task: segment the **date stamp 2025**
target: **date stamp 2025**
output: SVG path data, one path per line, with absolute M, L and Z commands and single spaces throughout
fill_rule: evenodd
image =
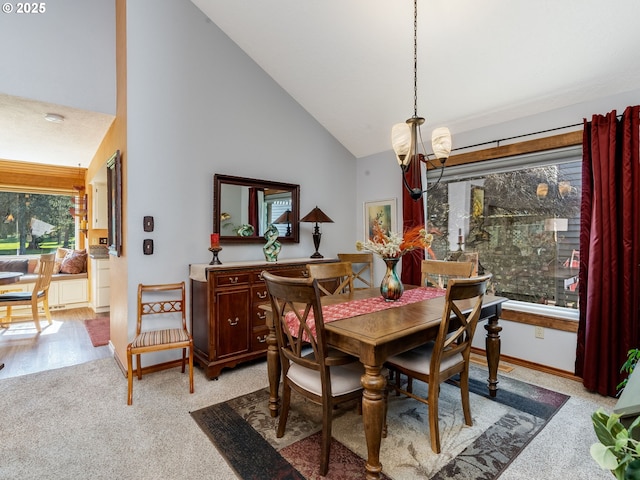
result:
M 6 2 L 2 4 L 2 12 L 6 14 L 12 14 L 10 13 L 21 14 L 42 14 L 46 13 L 47 8 L 46 2 Z

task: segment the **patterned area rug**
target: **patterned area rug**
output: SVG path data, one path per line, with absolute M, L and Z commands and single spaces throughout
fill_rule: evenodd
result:
M 442 453 L 437 456 L 430 447 L 427 406 L 407 397 L 389 395 L 388 436 L 382 441 L 381 460 L 385 477 L 393 480 L 410 479 L 496 479 L 570 397 L 519 381 L 500 377 L 499 390 L 496 399 L 489 398 L 486 386 L 486 370 L 472 366 L 470 384 L 473 427 L 465 427 L 458 387 L 447 384 L 442 384 L 439 404 Z M 343 480 L 364 478 L 366 447 L 361 416 L 357 414 L 356 405 L 341 407 L 334 412 L 330 466 L 327 477 L 321 477 L 318 472 L 320 448 L 321 413 L 319 407 L 292 393 L 292 406 L 284 437 L 279 439 L 275 435 L 277 419 L 271 418 L 268 409 L 268 388 L 196 411 L 191 415 L 241 479 L 326 479 Z M 414 391 L 426 394 L 426 385 L 414 381 Z
M 108 344 L 110 339 L 110 317 L 100 317 L 98 318 L 84 320 L 84 324 L 91 341 L 94 347 L 102 346 Z

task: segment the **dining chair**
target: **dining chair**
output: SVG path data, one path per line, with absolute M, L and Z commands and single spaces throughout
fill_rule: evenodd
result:
M 447 287 L 447 281 L 451 278 L 468 278 L 472 275 L 474 268 L 473 262 L 463 262 L 436 260 L 422 260 L 421 267 L 421 286 L 432 286 L 442 288 Z
M 369 252 L 367 253 L 339 253 L 338 257 L 341 262 L 350 262 L 352 265 L 354 290 L 373 287 L 374 276 L 373 263 L 373 253 Z M 362 286 L 357 282 L 361 282 Z
M 308 264 L 307 268 L 310 277 L 318 280 L 318 287 L 322 295 L 331 295 L 343 293 L 347 293 L 353 291 L 353 272 L 351 263 L 347 262 L 336 262 L 334 263 L 328 263 Z
M 466 279 L 453 279 L 448 283 L 443 314 L 436 340 L 406 352 L 390 357 L 387 361 L 387 365 L 394 374 L 395 383 L 391 386 L 397 393 L 401 393 L 428 405 L 431 444 L 432 450 L 436 453 L 441 453 L 441 448 L 439 430 L 438 403 L 441 383 L 451 379 L 459 374 L 460 378 L 457 382 L 460 388 L 465 425 L 472 426 L 469 398 L 469 360 L 471 344 L 481 310 L 483 298 L 491 275 Z M 398 372 L 428 384 L 427 399 L 412 392 L 410 388 L 402 389 L 400 378 Z
M 132 404 L 133 396 L 133 356 L 136 355 L 136 371 L 138 380 L 142 380 L 141 354 L 151 352 L 182 348 L 182 373 L 185 373 L 186 353 L 188 348 L 190 394 L 194 393 L 193 372 L 193 339 L 187 329 L 185 311 L 185 281 L 180 283 L 148 285 L 139 284 L 137 298 L 137 314 L 136 335 L 132 342 L 127 345 L 128 406 Z M 160 328 L 150 329 L 149 324 L 169 325 L 171 320 L 175 323 L 181 322 L 177 328 Z
M 361 377 L 364 373 L 363 365 L 354 357 L 328 349 L 326 342 L 323 317 L 320 301 L 321 295 L 317 278 L 302 278 L 280 277 L 264 271 L 262 275 L 265 281 L 270 298 L 273 318 L 283 375 L 282 406 L 277 431 L 278 439 L 284 435 L 289 412 L 292 390 L 314 403 L 322 406 L 322 439 L 320 465 L 320 475 L 324 476 L 328 472 L 333 410 L 336 405 L 353 400 L 361 401 L 362 390 Z
M 49 308 L 48 298 L 48 294 L 55 263 L 55 253 L 51 254 L 44 254 L 40 256 L 38 267 L 38 271 L 33 290 L 30 292 L 7 292 L 0 295 L 0 307 L 6 307 L 6 314 L 1 322 L 11 323 L 12 319 L 12 307 L 19 306 L 31 306 L 32 316 L 37 332 L 41 332 L 39 313 L 39 306 L 41 305 L 43 309 L 49 325 L 53 324 Z

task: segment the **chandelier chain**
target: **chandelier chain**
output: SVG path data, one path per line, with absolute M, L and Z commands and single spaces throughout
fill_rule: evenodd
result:
M 414 0 L 414 118 L 417 118 L 417 0 Z

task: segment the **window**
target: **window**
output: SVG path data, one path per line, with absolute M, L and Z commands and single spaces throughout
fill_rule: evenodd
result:
M 78 204 L 78 197 L 63 195 L 0 191 L 0 255 L 24 255 L 48 253 L 55 251 L 58 247 L 75 248 L 76 240 L 76 215 L 82 215 L 81 208 Z
M 483 162 L 446 169 L 442 181 L 427 193 L 427 214 L 431 231 L 435 235 L 432 249 L 438 259 L 457 259 L 462 256 L 478 260 L 478 273 L 493 273 L 492 286 L 496 294 L 513 300 L 578 309 L 579 236 L 581 183 L 581 155 L 574 147 L 565 151 Z

